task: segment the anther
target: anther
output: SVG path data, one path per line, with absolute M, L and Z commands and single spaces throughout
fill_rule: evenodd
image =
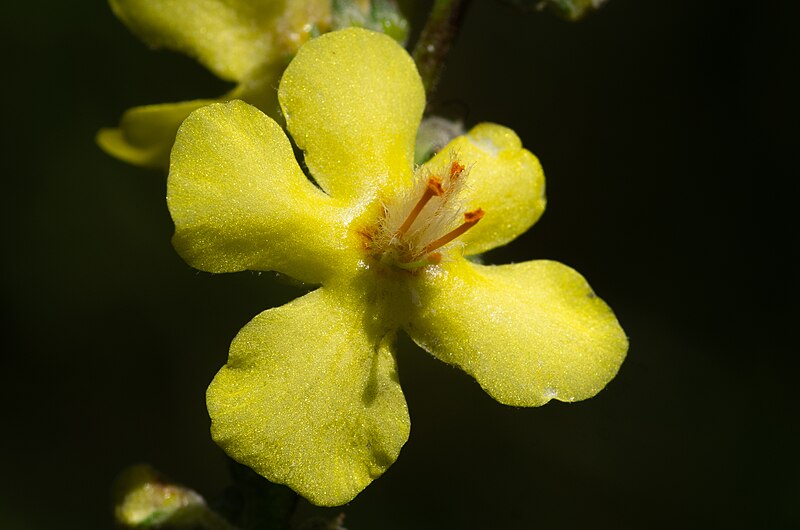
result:
M 449 172 L 450 174 L 450 180 L 454 180 L 461 176 L 465 168 L 461 163 L 456 160 L 454 160 L 451 164 Z
M 464 214 L 464 223 L 443 236 L 426 245 L 423 251 L 426 254 L 443 246 L 457 238 L 478 223 L 486 213 L 480 208 L 477 209 Z
M 444 190 L 440 179 L 435 176 L 431 176 L 428 181 L 424 193 L 403 223 L 396 231 L 395 236 L 402 236 L 408 230 L 419 215 L 422 210 L 432 197 L 437 196 L 441 196 L 444 192 Z

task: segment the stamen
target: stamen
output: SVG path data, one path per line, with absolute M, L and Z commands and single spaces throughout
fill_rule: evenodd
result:
M 429 179 L 424 193 L 395 234 L 395 236 L 402 236 L 411 226 L 425 206 L 433 196 L 441 196 L 444 192 L 441 181 L 438 177 L 432 175 Z
M 450 179 L 455 180 L 460 177 L 466 167 L 456 160 L 451 163 L 450 170 Z
M 445 235 L 426 245 L 423 251 L 426 254 L 441 247 L 457 238 L 475 225 L 481 219 L 482 219 L 485 213 L 481 208 L 475 210 L 464 214 L 464 223 Z

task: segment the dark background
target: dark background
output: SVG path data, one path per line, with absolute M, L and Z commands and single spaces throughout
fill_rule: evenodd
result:
M 412 434 L 397 463 L 344 510 L 349 529 L 630 528 L 800 528 L 800 472 L 796 354 L 797 302 L 795 213 L 797 200 L 797 6 L 791 1 L 616 0 L 581 24 L 570 24 L 545 14 L 522 15 L 496 3 L 480 0 L 472 8 L 451 58 L 439 98 L 447 112 L 462 115 L 470 125 L 487 119 L 513 127 L 546 168 L 549 204 L 543 220 L 517 241 L 488 255 L 494 263 L 549 257 L 566 263 L 583 273 L 616 313 L 631 339 L 631 350 L 617 378 L 594 399 L 576 404 L 554 403 L 539 409 L 512 409 L 493 402 L 471 379 L 403 341 L 399 355 L 400 373 L 412 417 Z M 172 250 L 163 175 L 125 165 L 103 154 L 92 142 L 97 128 L 115 124 L 122 111 L 132 105 L 214 96 L 226 87 L 185 56 L 148 50 L 114 18 L 106 2 L 12 2 L 2 14 L 3 114 L 2 298 L 5 343 L 0 381 L 2 407 L 0 529 L 111 528 L 110 483 L 130 463 L 146 462 L 213 498 L 229 481 L 222 452 L 209 440 L 204 388 L 225 360 L 230 339 L 259 311 L 285 302 L 300 293 L 267 274 L 211 275 L 190 270 Z M 301 514 L 338 513 L 301 504 Z

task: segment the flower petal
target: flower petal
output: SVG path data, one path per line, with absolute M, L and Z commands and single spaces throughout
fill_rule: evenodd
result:
M 309 37 L 313 24 L 322 23 L 326 24 L 330 16 L 329 2 L 322 0 L 311 0 L 286 2 L 235 0 L 110 0 L 112 9 L 128 28 L 151 46 L 158 48 L 162 47 L 185 53 L 195 58 L 220 77 L 232 81 L 241 81 L 251 76 L 262 65 L 295 50 Z
M 408 437 L 410 426 L 407 408 L 398 380 L 391 344 L 394 332 L 387 334 L 364 324 L 372 319 L 364 304 L 355 303 L 352 296 L 322 288 L 281 307 L 264 311 L 242 329 L 231 345 L 228 364 L 219 371 L 208 389 L 207 400 L 213 438 L 232 458 L 247 465 L 273 482 L 285 484 L 316 505 L 335 506 L 347 503 L 394 462 Z
M 217 100 L 195 100 L 185 102 L 142 106 L 129 109 L 123 115 L 118 128 L 105 128 L 100 130 L 97 136 L 98 145 L 110 155 L 124 161 L 135 165 L 157 169 L 166 169 L 169 164 L 169 155 L 178 129 L 183 120 L 194 110 Z
M 518 406 L 539 406 L 551 400 L 574 401 L 589 398 L 598 392 L 615 376 L 627 352 L 627 339 L 610 308 L 594 294 L 584 278 L 571 268 L 553 261 L 535 261 L 503 266 L 481 266 L 460 259 L 420 277 L 418 289 L 420 309 L 407 327 L 408 334 L 422 347 L 441 360 L 458 366 L 474 377 L 491 396 L 502 403 Z
M 404 49 L 386 35 L 355 27 L 322 35 L 304 45 L 285 71 L 279 87 L 279 99 L 290 131 L 298 146 L 305 150 L 305 161 L 310 171 L 321 187 L 333 196 L 352 200 L 372 196 L 387 183 L 391 186 L 408 185 L 412 174 L 415 137 L 425 103 L 424 91 L 414 63 Z
M 123 114 L 118 128 L 104 128 L 99 131 L 96 140 L 100 147 L 110 155 L 131 164 L 152 169 L 168 169 L 170 154 L 178 128 L 190 113 L 198 108 L 212 103 L 240 99 L 255 106 L 274 119 L 283 120 L 278 107 L 276 86 L 286 64 L 276 62 L 258 71 L 255 76 L 239 84 L 226 94 L 217 99 L 205 99 L 174 103 L 148 105 L 131 108 Z
M 480 208 L 485 212 L 482 220 L 458 239 L 465 244 L 464 253 L 470 255 L 481 253 L 509 242 L 523 233 L 538 220 L 545 208 L 545 188 L 543 171 L 538 159 L 530 152 L 522 147 L 520 139 L 511 129 L 491 123 L 482 123 L 471 129 L 467 134 L 454 139 L 425 166 L 438 167 L 448 164 L 451 159 L 457 158 L 470 170 L 462 196 L 467 211 Z
M 346 257 L 348 248 L 358 248 L 344 240 L 348 233 L 342 226 L 343 210 L 304 176 L 295 159 L 291 145 L 280 127 L 256 108 L 238 100 L 206 106 L 194 112 L 185 120 L 178 133 L 172 153 L 167 189 L 167 202 L 177 229 L 172 244 L 192 267 L 211 272 L 230 272 L 242 270 L 276 270 L 305 282 L 318 283 Z

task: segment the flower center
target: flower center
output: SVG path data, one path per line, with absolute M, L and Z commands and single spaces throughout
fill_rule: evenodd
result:
M 415 177 L 416 183 L 411 193 L 394 201 L 383 204 L 383 210 L 376 226 L 361 233 L 365 239 L 365 246 L 370 255 L 385 265 L 411 270 L 440 263 L 447 248 L 450 244 L 480 221 L 484 214 L 482 209 L 467 211 L 459 200 L 459 192 L 463 189 L 468 170 L 456 159 L 440 171 L 418 171 Z

